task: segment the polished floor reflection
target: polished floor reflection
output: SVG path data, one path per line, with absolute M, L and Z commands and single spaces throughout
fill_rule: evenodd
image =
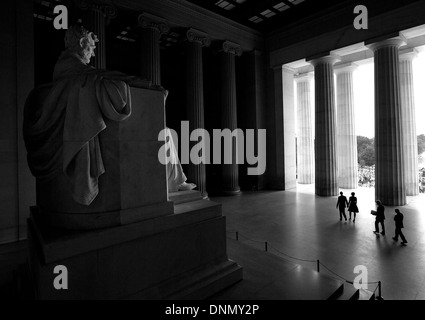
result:
M 237 230 L 240 241 L 262 250 L 265 249 L 265 240 L 269 245 L 269 253 L 275 249 L 290 256 L 305 260 L 319 260 L 334 272 L 345 279 L 352 281 L 356 275 L 353 271 L 355 266 L 362 265 L 367 266 L 369 282 L 381 281 L 383 299 L 425 299 L 425 222 L 425 195 L 414 197 L 408 197 L 408 205 L 399 208 L 404 215 L 404 233 L 409 243 L 404 247 L 398 242 L 393 241 L 395 207 L 386 207 L 386 236 L 378 236 L 373 233 L 375 219 L 369 212 L 375 208 L 374 189 L 364 188 L 353 190 L 342 190 L 347 197 L 354 191 L 358 199 L 359 212 L 355 224 L 351 221 L 340 221 L 336 207 L 337 197 L 321 197 L 314 195 L 314 185 L 298 185 L 296 189 L 289 191 L 244 192 L 240 197 L 215 197 L 211 199 L 223 204 L 223 213 L 227 218 L 228 238 L 233 239 Z M 287 259 L 308 268 L 316 269 L 316 263 Z M 323 268 L 321 272 L 334 276 Z M 231 259 L 231 249 L 228 255 Z M 375 290 L 374 285 L 370 290 Z

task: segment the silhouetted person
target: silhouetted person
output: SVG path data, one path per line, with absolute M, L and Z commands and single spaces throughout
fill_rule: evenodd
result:
M 384 235 L 385 235 L 385 224 L 384 226 L 385 215 L 384 213 L 385 209 L 381 202 L 378 200 L 376 201 L 377 207 L 375 223 L 375 229 L 374 233 L 379 233 L 379 223 L 381 224 L 382 230 L 381 234 Z
M 350 221 L 351 219 L 352 213 L 354 213 L 354 217 L 353 222 L 355 222 L 356 217 L 356 213 L 360 212 L 359 211 L 357 205 L 357 197 L 355 197 L 355 193 L 353 192 L 352 191 L 351 196 L 349 199 L 348 205 L 349 219 Z
M 340 192 L 340 197 L 339 195 L 338 200 L 336 206 L 338 208 L 339 208 L 340 217 L 340 221 L 342 220 L 342 216 L 344 216 L 346 222 L 347 220 L 347 218 L 345 212 L 345 207 L 348 206 L 348 202 L 346 197 L 343 194 L 343 192 Z
M 407 241 L 401 229 L 404 228 L 403 220 L 404 218 L 403 214 L 398 210 L 400 209 L 395 209 L 396 215 L 394 216 L 395 226 L 395 237 L 393 237 L 394 242 L 395 241 L 398 241 L 398 237 L 400 236 L 402 241 L 401 244 L 403 245 L 407 244 Z

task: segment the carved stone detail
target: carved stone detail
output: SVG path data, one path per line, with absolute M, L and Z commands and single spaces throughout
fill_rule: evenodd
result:
M 186 33 L 186 36 L 189 42 L 193 42 L 201 44 L 202 47 L 206 47 L 210 46 L 211 42 L 211 39 L 208 34 L 205 33 L 195 29 L 190 28 Z
M 242 50 L 240 45 L 229 41 L 224 41 L 222 47 L 224 52 L 233 54 L 237 56 L 241 56 L 242 54 Z
M 138 18 L 138 22 L 140 27 L 145 28 L 152 28 L 157 30 L 162 34 L 166 34 L 170 31 L 170 27 L 168 23 L 165 19 L 158 17 L 148 13 L 144 12 L 145 13 L 140 14 Z

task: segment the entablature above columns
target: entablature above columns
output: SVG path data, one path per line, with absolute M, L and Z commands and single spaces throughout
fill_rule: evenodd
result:
M 75 5 L 79 8 L 83 10 L 92 10 L 100 13 L 107 19 L 111 19 L 116 17 L 117 15 L 117 9 L 113 2 L 110 0 L 74 0 Z
M 167 34 L 170 30 L 170 26 L 167 20 L 163 18 L 156 16 L 146 12 L 142 12 L 138 17 L 138 23 L 141 28 L 151 28 L 156 30 L 162 34 Z
M 239 44 L 243 51 L 249 51 L 255 49 L 264 50 L 265 45 L 264 35 L 260 32 L 217 14 L 211 11 L 184 0 L 163 0 L 159 1 L 145 0 L 113 0 L 118 7 L 129 10 L 140 12 L 149 12 L 150 14 L 160 16 L 168 22 L 171 28 L 192 28 L 200 30 L 208 34 L 212 41 L 221 41 L 225 39 Z
M 395 10 L 369 17 L 369 29 L 360 31 L 355 29 L 352 23 L 352 19 L 343 27 L 318 34 L 308 34 L 310 30 L 314 30 L 326 21 L 333 19 L 339 19 L 340 12 L 337 10 L 329 13 L 329 16 L 321 16 L 306 23 L 300 24 L 295 24 L 290 28 L 283 29 L 269 35 L 266 40 L 270 55 L 270 67 L 279 64 L 287 64 L 318 53 L 327 51 L 329 52 L 354 45 L 358 44 L 362 44 L 369 39 L 380 37 L 389 33 L 408 35 L 408 47 L 415 47 L 425 45 L 425 38 L 422 33 L 425 25 L 424 17 L 417 13 L 425 10 L 425 1 L 417 1 L 414 3 L 405 5 Z M 369 54 L 365 51 L 360 52 L 366 56 Z M 352 17 L 352 8 L 349 13 Z M 340 10 L 348 10 L 345 7 Z
M 400 56 L 400 60 L 414 58 L 414 53 L 412 53 L 412 57 L 407 56 L 408 52 L 419 52 L 423 51 L 425 47 L 425 24 L 414 28 L 405 30 L 399 33 L 393 33 L 377 38 L 368 39 L 367 41 L 358 43 L 323 53 L 319 57 L 327 54 L 340 56 L 341 61 L 334 64 L 335 70 L 340 66 L 349 65 L 350 63 L 354 63 L 359 66 L 373 62 L 374 57 L 374 53 L 373 49 L 384 46 L 399 46 Z M 314 70 L 313 66 L 308 62 L 318 56 L 315 56 L 301 59 L 284 64 L 297 70 L 297 73 L 303 73 L 310 72 Z M 407 55 L 404 57 L 404 52 Z
M 296 74 L 296 70 L 295 69 L 288 66 L 282 66 L 279 68 L 280 67 L 275 67 L 274 70 L 277 71 L 280 69 L 281 69 L 281 71 L 286 73 L 294 75 Z
M 353 72 L 360 66 L 357 64 L 352 62 L 348 62 L 350 63 L 339 64 L 334 67 L 334 70 L 335 74 L 339 74 L 344 73 Z
M 298 83 L 301 82 L 306 82 L 310 81 L 314 79 L 314 73 L 312 72 L 306 72 L 304 73 L 299 73 L 295 74 L 294 80 Z
M 405 60 L 412 60 L 416 58 L 418 56 L 419 50 L 415 48 L 410 48 L 401 50 L 400 49 L 399 56 L 400 61 Z
M 307 58 L 306 61 L 311 64 L 314 66 L 312 67 L 314 67 L 321 64 L 329 64 L 333 65 L 336 63 L 341 61 L 341 57 L 335 54 L 328 54 L 324 55 L 320 55 L 312 57 Z

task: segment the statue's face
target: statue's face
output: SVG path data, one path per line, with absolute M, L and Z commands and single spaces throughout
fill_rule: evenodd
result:
M 87 64 L 90 63 L 91 56 L 92 57 L 96 56 L 95 55 L 94 51 L 96 47 L 95 41 L 90 33 L 86 41 L 82 41 L 81 43 L 82 49 L 82 56 L 83 62 Z

